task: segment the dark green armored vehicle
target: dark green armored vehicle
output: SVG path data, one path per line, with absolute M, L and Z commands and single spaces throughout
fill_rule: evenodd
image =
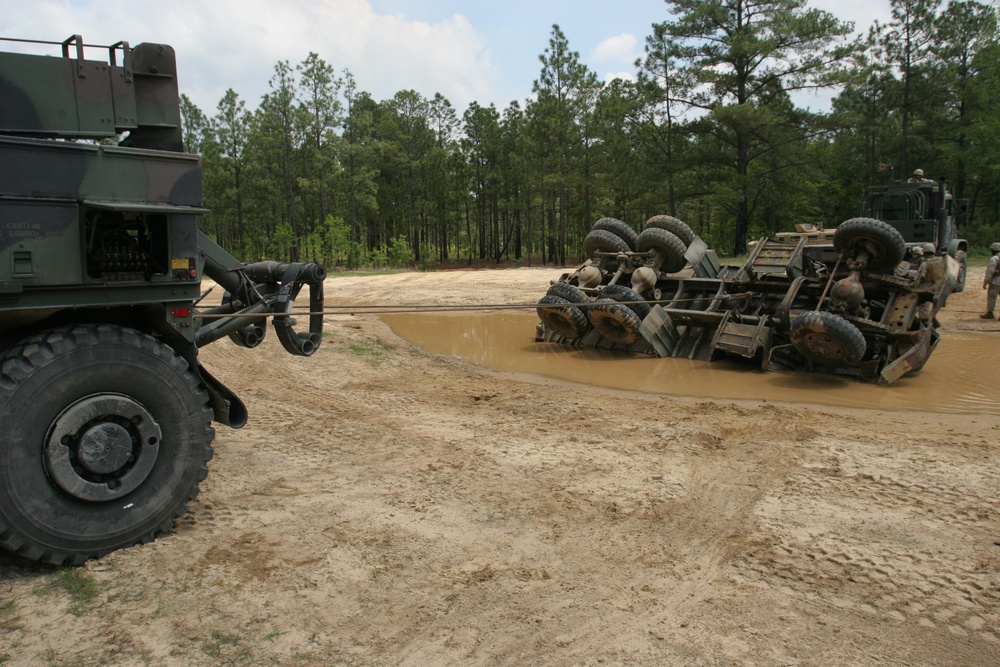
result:
M 256 347 L 265 335 L 269 315 L 284 349 L 308 357 L 321 345 L 324 267 L 316 264 L 263 262 L 246 266 L 197 230 L 203 209 L 200 158 L 183 152 L 175 56 L 169 45 L 120 43 L 100 48 L 101 60 L 85 59 L 83 39 L 78 35 L 49 47 L 58 56 L 0 52 L 0 547 L 35 561 L 75 564 L 136 543 L 150 541 L 183 513 L 206 475 L 214 432 L 212 420 L 238 429 L 248 420 L 244 404 L 198 362 L 198 348 L 226 336 L 243 347 Z M 305 285 L 309 287 L 308 331 L 295 332 L 293 301 Z M 220 306 L 199 308 L 205 276 L 225 290 Z
M 921 179 L 916 181 L 868 187 L 865 191 L 861 206 L 861 215 L 884 221 L 898 231 L 908 245 L 931 249 L 936 256 L 950 256 L 958 262 L 959 270 L 958 283 L 953 291 L 960 292 L 964 289 L 966 277 L 968 242 L 958 236 L 959 223 L 964 216 L 968 200 L 956 199 L 945 181 Z

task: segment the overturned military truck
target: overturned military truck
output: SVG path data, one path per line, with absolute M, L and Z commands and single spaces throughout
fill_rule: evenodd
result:
M 184 153 L 174 51 L 168 45 L 119 43 L 102 48 L 104 58 L 86 59 L 82 37 L 76 35 L 62 43 L 32 42 L 61 46 L 62 57 L 0 52 L 0 547 L 25 558 L 53 564 L 76 564 L 152 538 L 171 526 L 197 494 L 213 453 L 214 421 L 238 429 L 248 420 L 241 400 L 202 366 L 198 349 L 226 336 L 245 349 L 257 346 L 266 334 L 268 315 L 286 352 L 310 357 L 321 345 L 324 267 L 310 263 L 241 263 L 197 229 L 202 214 L 202 170 L 198 156 Z M 308 331 L 298 331 L 291 307 L 305 286 L 309 293 Z M 224 289 L 220 305 L 204 307 L 206 276 Z
M 903 262 L 908 245 L 901 234 L 888 223 L 872 218 L 852 218 L 830 231 L 803 224 L 798 232 L 757 240 L 743 265 L 722 265 L 716 253 L 681 220 L 660 214 L 649 219 L 640 234 L 623 222 L 608 217 L 598 220 L 583 241 L 587 261 L 552 284 L 539 302 L 536 340 L 706 361 L 725 357 L 752 360 L 765 370 L 799 370 L 832 373 L 884 384 L 921 369 L 940 340 L 936 315 L 958 283 L 959 266 L 953 257 L 940 256 L 918 264 Z

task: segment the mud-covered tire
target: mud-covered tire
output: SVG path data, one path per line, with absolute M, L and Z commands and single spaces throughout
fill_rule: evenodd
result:
M 158 533 L 171 529 L 174 519 L 184 513 L 207 474 L 206 462 L 211 458 L 214 433 L 208 395 L 188 363 L 171 348 L 137 330 L 109 325 L 91 325 L 50 330 L 27 340 L 8 351 L 0 362 L 0 546 L 27 559 L 53 564 L 79 564 L 123 547 L 151 541 Z
M 962 250 L 958 250 L 955 255 L 955 258 L 959 265 L 959 273 L 957 283 L 953 290 L 955 292 L 963 292 L 966 283 L 967 273 L 967 256 L 966 252 Z
M 850 256 L 856 256 L 862 249 L 867 250 L 869 257 L 865 268 L 872 271 L 891 271 L 903 260 L 906 250 L 906 243 L 900 232 L 884 221 L 871 218 L 853 218 L 842 223 L 835 229 L 833 241 L 835 249 L 840 253 L 846 253 Z
M 589 329 L 588 319 L 582 310 L 560 296 L 546 295 L 541 298 L 536 309 L 536 313 L 540 319 L 548 328 L 567 339 L 574 340 L 583 336 Z
M 568 283 L 559 282 L 555 282 L 547 289 L 547 295 L 560 297 L 571 303 L 578 304 L 586 301 L 586 295 L 577 287 Z
M 634 251 L 636 247 L 637 233 L 627 224 L 620 220 L 608 217 L 604 217 L 596 221 L 592 227 L 592 230 L 603 230 L 611 232 L 626 242 L 630 250 Z
M 640 293 L 624 285 L 617 284 L 606 286 L 601 293 L 603 297 L 611 299 L 617 302 L 629 302 L 625 304 L 638 316 L 640 320 L 644 319 L 650 312 L 650 307 Z
M 675 273 L 683 269 L 686 263 L 685 257 L 686 247 L 683 241 L 670 231 L 657 227 L 649 227 L 639 234 L 636 246 L 639 252 L 655 251 L 659 256 L 659 269 L 666 273 Z
M 857 365 L 863 357 L 867 348 L 864 336 L 858 328 L 838 315 L 823 311 L 808 311 L 800 314 L 792 323 L 790 329 L 790 339 L 795 348 L 805 357 L 819 364 L 840 367 Z
M 629 252 L 630 248 L 625 240 L 613 233 L 603 229 L 594 229 L 589 232 L 584 239 L 583 244 L 584 252 L 588 258 L 593 258 L 596 252 L 621 253 Z
M 672 233 L 680 239 L 686 247 L 690 245 L 697 235 L 687 224 L 675 217 L 667 215 L 657 215 L 648 219 L 643 229 L 656 228 L 663 229 Z
M 610 299 L 602 298 L 596 301 L 594 305 L 587 309 L 587 316 L 591 324 L 601 335 L 615 343 L 626 345 L 631 345 L 640 339 L 639 327 L 641 323 L 639 318 L 632 309 L 627 306 Z

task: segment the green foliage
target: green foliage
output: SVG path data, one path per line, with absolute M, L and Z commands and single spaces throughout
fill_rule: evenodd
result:
M 391 268 L 401 268 L 409 265 L 413 259 L 413 250 L 404 236 L 398 235 L 392 239 L 391 243 L 386 252 L 386 260 Z
M 313 52 L 299 64 L 277 62 L 267 93 L 254 112 L 230 89 L 209 118 L 186 98 L 181 100 L 185 145 L 203 156 L 207 232 L 242 259 L 313 260 L 349 269 L 418 267 L 427 271 L 442 262 L 572 263 L 592 223 L 601 216 L 619 217 L 638 231 L 651 215 L 666 213 L 680 217 L 720 252 L 742 253 L 748 240 L 807 221 L 831 227 L 857 213 L 863 187 L 903 179 L 916 167 L 948 179 L 958 196 L 971 200 L 963 235 L 976 245 L 995 241 L 1000 220 L 1000 130 L 994 116 L 1000 104 L 1000 50 L 995 7 L 971 0 L 892 0 L 889 23 L 854 27 L 869 34 L 863 45 L 848 39 L 851 27 L 799 0 L 667 0 L 663 22 L 653 25 L 632 81 L 602 82 L 584 65 L 560 26 L 553 25 L 530 100 L 500 109 L 475 103 L 459 113 L 441 94 L 429 99 L 410 89 L 379 102 L 361 89 L 349 71 L 337 71 Z M 802 109 L 803 92 L 827 85 L 836 93 L 831 114 Z

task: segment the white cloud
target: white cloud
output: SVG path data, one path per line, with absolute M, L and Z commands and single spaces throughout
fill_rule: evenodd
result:
M 635 77 L 632 72 L 624 71 L 617 72 L 608 72 L 604 74 L 604 83 L 607 84 L 616 79 L 619 79 L 630 82 L 635 81 Z
M 440 91 L 460 112 L 473 100 L 491 99 L 499 77 L 482 37 L 461 14 L 435 23 L 410 20 L 401 15 L 377 15 L 368 0 L 215 0 L 175 0 L 165 12 L 137 12 L 135 3 L 122 0 L 37 0 L 31 3 L 0 0 L 0 37 L 61 40 L 76 32 L 82 34 L 88 44 L 110 44 L 124 39 L 133 44 L 143 41 L 171 44 L 177 52 L 180 88 L 207 113 L 212 113 L 227 88 L 232 88 L 251 106 L 255 106 L 266 91 L 276 63 L 286 60 L 295 67 L 313 51 L 339 72 L 349 68 L 360 90 L 369 91 L 376 99 L 386 99 L 402 89 L 414 89 L 428 98 Z M 88 59 L 105 57 L 97 51 L 88 49 Z
M 638 41 L 634 35 L 627 33 L 623 33 L 618 35 L 608 38 L 599 43 L 593 50 L 591 55 L 591 59 L 598 62 L 603 62 L 607 61 L 632 63 L 636 56 L 636 48 Z

